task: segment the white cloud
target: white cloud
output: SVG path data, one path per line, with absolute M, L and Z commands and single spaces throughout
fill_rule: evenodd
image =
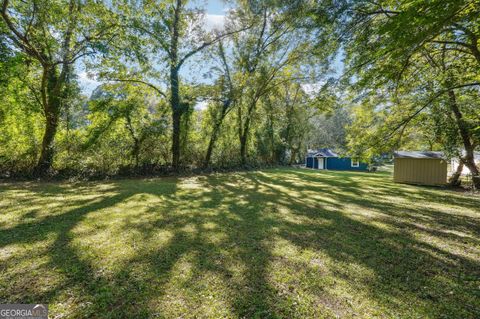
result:
M 325 83 L 325 81 L 320 81 L 322 82 L 310 83 L 306 83 L 301 85 L 303 90 L 309 95 L 312 95 L 310 96 L 317 94 L 321 89 Z
M 219 29 L 223 29 L 225 24 L 225 15 L 211 14 L 206 14 L 205 17 L 205 25 L 206 29 L 210 30 Z
M 83 93 L 87 95 L 90 95 L 95 88 L 101 84 L 101 82 L 97 81 L 93 76 L 89 76 L 88 72 L 83 71 L 78 74 L 78 80 Z
M 205 110 L 208 106 L 208 101 L 202 101 L 198 102 L 195 106 L 194 109 L 200 111 Z

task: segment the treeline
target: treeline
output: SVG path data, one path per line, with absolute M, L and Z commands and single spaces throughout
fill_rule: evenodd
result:
M 157 171 L 301 163 L 307 148 L 332 147 L 367 160 L 396 149 L 419 149 L 442 150 L 450 157 L 458 157 L 471 171 L 476 183 L 480 183 L 473 155 L 480 145 L 479 72 L 480 5 L 478 1 L 436 0 L 414 2 L 350 0 L 328 1 L 245 0 L 231 1 L 222 28 L 207 28 L 205 12 L 195 6 L 202 4 L 184 0 L 140 1 L 37 0 L 33 1 L 1 0 L 0 35 L 0 169 L 3 175 L 25 173 L 39 176 L 58 173 L 94 175 Z M 81 94 L 79 74 L 89 74 L 102 83 L 89 98 Z
M 2 74 L 0 167 L 4 174 L 50 175 L 55 173 L 94 175 L 160 171 L 196 168 L 249 166 L 293 163 L 302 160 L 310 118 L 319 110 L 318 97 L 305 91 L 305 84 L 317 82 L 325 69 L 311 36 L 296 27 L 297 19 L 287 14 L 280 14 L 275 6 L 238 2 L 226 16 L 224 27 L 215 31 L 206 29 L 204 13 L 186 1 L 115 1 L 111 3 L 91 1 L 50 1 L 2 1 Z M 102 83 L 89 98 L 82 95 L 78 75 L 86 70 Z

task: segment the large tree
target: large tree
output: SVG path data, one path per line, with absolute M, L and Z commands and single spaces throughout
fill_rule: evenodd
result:
M 278 86 L 288 82 L 315 82 L 318 76 L 324 65 L 320 63 L 315 67 L 311 64 L 313 57 L 322 56 L 318 51 L 311 40 L 311 34 L 306 33 L 296 27 L 299 17 L 286 14 L 279 14 L 277 9 L 266 3 L 249 3 L 239 7 L 235 14 L 235 23 L 242 23 L 246 20 L 252 21 L 253 27 L 237 34 L 233 38 L 232 53 L 234 61 L 235 83 L 236 91 L 239 98 L 236 109 L 238 136 L 240 147 L 240 156 L 241 162 L 244 166 L 247 162 L 249 143 L 257 109 L 261 101 L 268 101 L 267 96 L 273 93 Z M 320 62 L 318 58 L 314 62 Z
M 373 117 L 383 114 L 387 117 L 378 125 L 367 127 L 364 131 L 377 149 L 381 141 L 392 139 L 398 142 L 407 130 L 427 114 L 433 114 L 433 105 L 442 105 L 442 112 L 449 112 L 456 126 L 456 133 L 462 142 L 461 146 L 465 151 L 462 161 L 472 172 L 476 185 L 480 187 L 480 176 L 473 158 L 473 152 L 479 146 L 475 110 L 472 111 L 469 103 L 463 103 L 464 97 L 470 96 L 469 101 L 476 95 L 478 104 L 478 94 L 480 70 L 479 64 L 480 8 L 478 1 L 396 1 L 390 0 L 374 1 L 356 1 L 344 0 L 333 6 L 317 6 L 312 9 L 313 15 L 318 18 L 327 15 L 340 17 L 334 23 L 337 35 L 343 40 L 347 62 L 346 78 L 351 79 L 350 84 L 355 90 L 355 100 L 366 107 Z M 401 143 L 389 143 L 393 146 L 400 147 Z M 435 130 L 436 126 L 430 126 L 431 131 Z
M 105 48 L 104 43 L 114 37 L 114 25 L 108 22 L 108 9 L 101 2 L 91 1 L 65 0 L 54 0 L 16 1 L 2 0 L 0 10 L 2 27 L 6 30 L 7 46 L 12 47 L 22 52 L 38 69 L 38 81 L 35 86 L 36 96 L 42 108 L 45 120 L 45 126 L 40 155 L 35 170 L 37 174 L 42 175 L 46 174 L 52 166 L 54 153 L 54 142 L 62 109 L 70 80 L 73 76 L 73 68 L 75 63 L 85 56 L 92 55 Z
M 207 168 L 210 164 L 211 159 L 216 143 L 220 133 L 221 127 L 225 118 L 234 107 L 238 98 L 236 95 L 236 90 L 234 86 L 231 71 L 231 66 L 227 60 L 227 58 L 223 42 L 219 42 L 218 46 L 218 50 L 215 50 L 216 54 L 215 55 L 219 61 L 219 66 L 213 67 L 220 73 L 213 87 L 213 92 L 211 98 L 212 105 L 209 109 L 212 119 L 211 127 L 212 127 L 203 166 Z
M 182 77 L 182 71 L 189 60 L 199 53 L 223 39 L 238 31 L 228 30 L 213 32 L 208 32 L 205 28 L 203 10 L 192 7 L 188 0 L 167 0 L 165 1 L 140 1 L 134 5 L 126 1 L 119 9 L 121 14 L 124 18 L 124 40 L 120 46 L 115 57 L 110 56 L 102 65 L 104 78 L 109 80 L 134 82 L 143 84 L 152 88 L 161 96 L 169 101 L 172 121 L 172 131 L 171 146 L 172 166 L 176 171 L 181 167 L 182 136 L 187 136 L 183 132 L 182 123 L 188 122 L 188 117 L 195 103 L 191 96 L 184 93 L 189 90 L 184 84 Z

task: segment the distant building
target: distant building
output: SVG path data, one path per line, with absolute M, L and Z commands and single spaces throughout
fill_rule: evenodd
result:
M 368 171 L 368 164 L 355 159 L 350 157 L 340 157 L 338 154 L 327 148 L 315 150 L 309 150 L 305 159 L 305 164 L 307 168 L 317 169 L 324 170 L 338 170 L 361 171 Z
M 394 182 L 403 183 L 427 185 L 445 185 L 447 182 L 447 162 L 443 152 L 406 151 L 398 151 L 394 153 Z

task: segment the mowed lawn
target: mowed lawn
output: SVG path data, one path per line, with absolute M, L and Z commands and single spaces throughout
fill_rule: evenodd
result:
M 0 303 L 49 303 L 51 318 L 417 318 L 480 318 L 480 197 L 441 189 L 394 184 L 387 173 L 324 172 L 302 169 L 272 169 L 255 172 L 224 174 L 184 178 L 165 178 L 75 183 L 0 183 Z

